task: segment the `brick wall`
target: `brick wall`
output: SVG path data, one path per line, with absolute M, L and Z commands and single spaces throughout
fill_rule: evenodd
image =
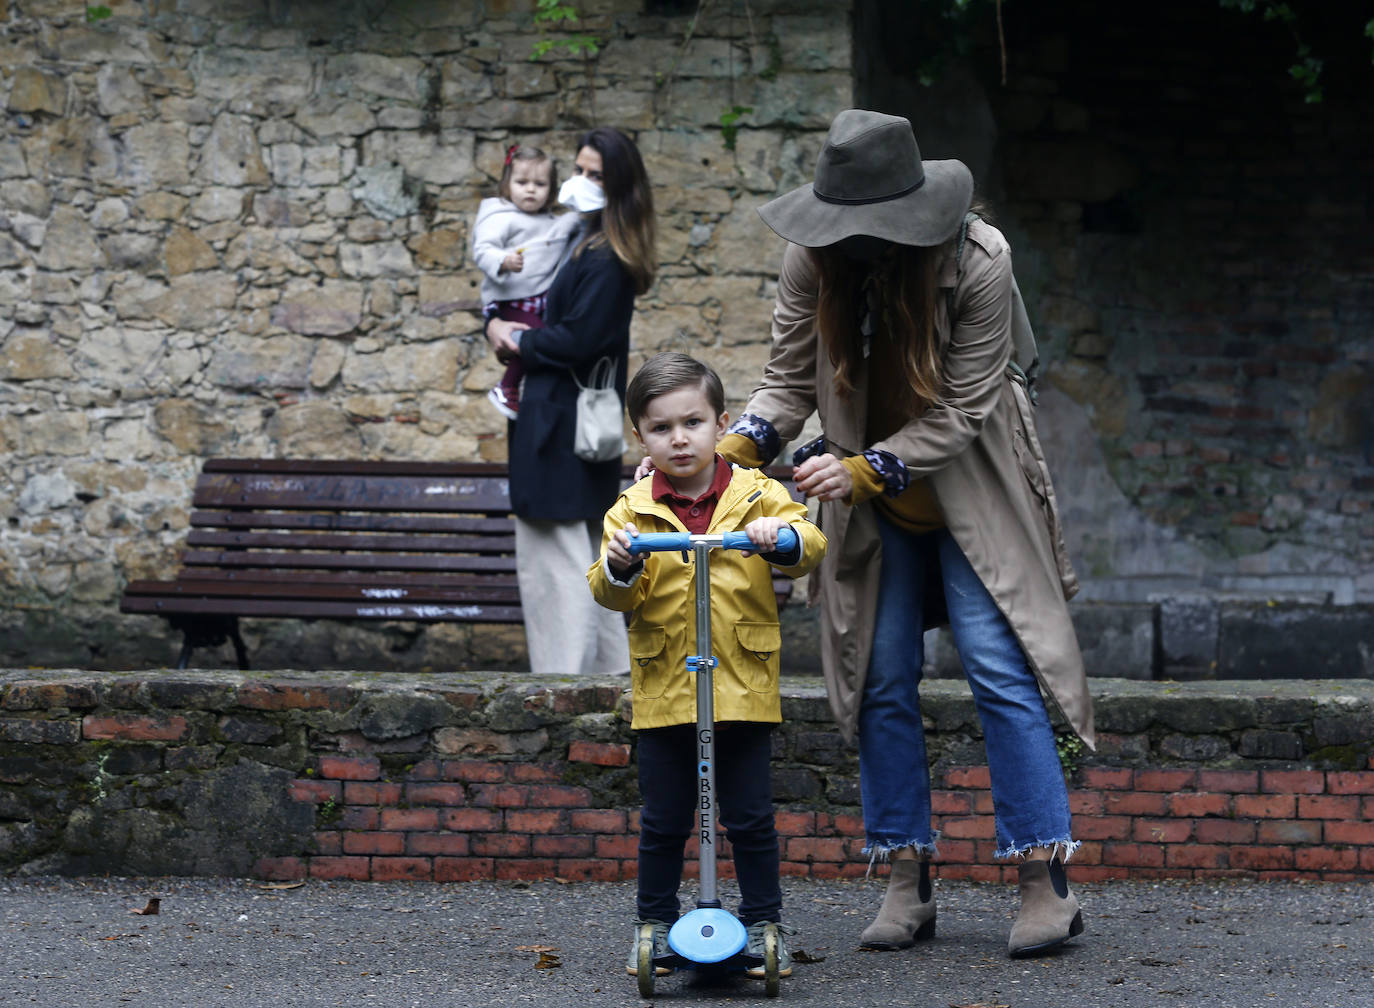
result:
M 0 867 L 28 872 L 250 875 L 271 878 L 620 880 L 635 873 L 638 794 L 623 682 L 553 685 L 498 676 L 352 678 L 342 674 L 253 679 L 237 673 L 180 673 L 137 679 L 84 673 L 0 672 Z M 1345 880 L 1374 874 L 1374 685 L 1361 682 L 1155 684 L 1098 680 L 1099 752 L 1069 764 L 1078 878 L 1245 876 Z M 785 873 L 819 878 L 858 877 L 866 871 L 855 758 L 832 727 L 822 689 L 811 680 L 784 684 L 784 723 L 775 737 L 774 776 Z M 991 799 L 971 702 L 964 684 L 937 680 L 924 688 L 943 877 L 987 880 L 1010 875 L 995 861 Z M 1295 740 L 1300 759 L 1254 757 L 1256 733 L 1284 734 Z
M 427 760 L 388 782 L 376 758 L 321 759 L 318 774 L 292 782 L 292 798 L 313 804 L 321 821 L 308 854 L 260 859 L 254 873 L 272 879 L 434 880 L 558 878 L 570 881 L 611 881 L 636 875 L 636 811 L 598 808 L 594 788 L 558 785 L 567 767 L 468 760 Z M 1074 776 L 1070 797 L 1075 837 L 1083 842 L 1073 861 L 1078 879 L 1251 877 L 1351 880 L 1374 873 L 1374 767 L 1362 771 L 1207 770 L 1086 767 Z M 945 878 L 1015 881 L 1015 869 L 995 862 L 993 814 L 986 767 L 949 767 L 938 773 L 932 807 L 941 829 L 939 872 Z M 784 874 L 816 878 L 860 878 L 867 870 L 861 814 L 783 806 L 777 814 Z M 615 744 L 598 751 L 569 752 L 568 764 L 610 757 L 619 766 L 630 760 L 630 746 Z M 689 873 L 697 851 L 693 842 L 688 845 Z M 725 861 L 720 874 L 732 878 L 732 866 Z

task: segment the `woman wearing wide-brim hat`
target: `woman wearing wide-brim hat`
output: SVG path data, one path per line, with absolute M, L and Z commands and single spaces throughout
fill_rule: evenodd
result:
M 817 163 L 816 180 L 761 207 L 763 221 L 787 241 L 772 322 L 773 347 L 760 385 L 720 446 L 723 455 L 744 465 L 765 465 L 816 411 L 827 439 L 823 451 L 795 468 L 796 487 L 820 501 L 820 521 L 832 545 L 812 583 L 822 607 L 822 658 L 832 709 L 846 737 L 858 739 L 867 854 L 893 864 L 881 910 L 860 939 L 870 949 L 904 948 L 935 933 L 935 905 L 928 872 L 939 838 L 932 825 L 929 773 L 919 703 L 923 629 L 949 622 L 984 731 L 996 822 L 996 857 L 1018 860 L 1020 910 L 1009 939 L 1009 954 L 1020 957 L 1054 948 L 1083 930 L 1078 902 L 1067 886 L 1064 864 L 1075 849 L 1065 781 L 1042 688 L 1076 734 L 1093 745 L 1092 705 L 1066 601 L 1078 588 L 1063 546 L 1052 488 L 1036 436 L 1023 373 L 1011 365 L 1014 286 L 1009 248 L 1000 231 L 969 213 L 972 175 L 959 160 L 923 161 L 907 119 L 850 109 L 836 117 Z

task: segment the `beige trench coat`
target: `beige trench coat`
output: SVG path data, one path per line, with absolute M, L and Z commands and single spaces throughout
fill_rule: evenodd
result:
M 1023 384 L 1009 374 L 1012 266 L 1009 247 L 999 231 L 983 221 L 973 221 L 957 273 L 952 248 L 940 269 L 941 301 L 936 320 L 948 385 L 946 399 L 879 444 L 864 445 L 868 374 L 860 368 L 851 399 L 836 392 L 832 366 L 815 333 L 816 265 L 808 250 L 791 244 L 785 252 L 773 315 L 771 352 L 760 387 L 753 393 L 744 411 L 770 421 L 784 442 L 794 439 L 812 412 L 817 412 L 828 440 L 854 453 L 873 446 L 902 458 L 913 480 L 927 477 L 951 533 L 1013 629 L 1038 680 L 1078 736 L 1091 747 L 1095 746 L 1092 704 L 1080 652 L 1066 604 L 1078 588 L 1063 542 L 1055 499 Z M 873 504 L 821 503 L 819 523 L 831 546 L 812 582 L 812 601 L 821 604 L 822 663 L 832 709 L 845 738 L 854 740 L 872 641 L 882 555 Z M 943 289 L 953 288 L 957 325 L 950 331 Z

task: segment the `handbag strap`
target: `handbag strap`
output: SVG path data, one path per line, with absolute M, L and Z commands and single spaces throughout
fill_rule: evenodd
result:
M 616 362 L 611 356 L 605 356 L 596 362 L 589 373 L 587 385 L 583 385 L 576 373 L 570 366 L 568 370 L 579 389 L 585 391 L 592 389 L 604 390 L 613 388 L 618 367 Z

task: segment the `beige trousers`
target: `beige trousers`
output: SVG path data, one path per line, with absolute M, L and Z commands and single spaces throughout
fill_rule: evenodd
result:
M 517 572 L 531 671 L 536 674 L 575 677 L 627 675 L 630 667 L 626 629 L 623 614 L 603 608 L 594 601 L 585 574 L 600 552 L 600 522 L 527 521 L 515 518 Z

